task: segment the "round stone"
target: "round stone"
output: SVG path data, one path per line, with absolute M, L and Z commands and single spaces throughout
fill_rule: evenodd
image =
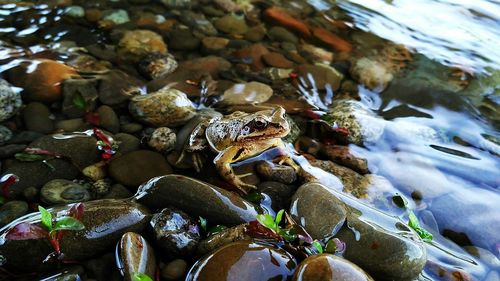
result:
M 321 254 L 319 255 L 314 255 L 307 258 L 298 266 L 294 274 L 292 281 L 373 281 L 373 279 L 359 267 L 348 260 L 329 254 Z

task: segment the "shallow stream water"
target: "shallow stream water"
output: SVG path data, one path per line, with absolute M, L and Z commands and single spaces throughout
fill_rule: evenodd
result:
M 500 157 L 500 112 L 500 1 L 492 0 L 457 1 L 445 0 L 353 0 L 345 1 L 310 0 L 305 1 L 264 1 L 263 7 L 278 5 L 294 8 L 307 6 L 303 20 L 314 23 L 337 25 L 336 31 L 353 46 L 353 51 L 345 54 L 323 44 L 323 49 L 334 54 L 330 65 L 346 69 L 344 62 L 354 57 L 365 57 L 384 62 L 396 69 L 387 85 L 370 87 L 358 81 L 357 88 L 360 102 L 371 114 L 365 124 L 374 133 L 361 144 L 349 144 L 349 149 L 355 156 L 366 159 L 370 173 L 387 178 L 395 189 L 369 193 L 366 202 L 392 215 L 407 219 L 406 214 L 391 203 L 391 194 L 405 197 L 425 228 L 434 235 L 433 242 L 427 243 L 428 263 L 419 280 L 466 280 L 445 272 L 463 271 L 474 280 L 499 280 L 500 274 Z M 45 4 L 38 0 L 35 6 L 25 5 L 16 1 L 0 1 L 0 34 L 0 71 L 5 72 L 19 64 L 27 56 L 67 61 L 70 52 L 64 53 L 66 42 L 71 41 L 74 49 L 111 42 L 120 34 L 113 34 L 113 25 L 89 23 L 83 18 L 72 21 L 64 20 L 69 1 L 60 1 L 61 7 L 53 8 L 53 2 Z M 314 97 L 309 90 L 297 91 L 305 97 L 297 100 L 318 114 L 323 114 L 338 96 L 327 89 L 325 94 Z M 123 1 L 92 1 L 98 9 L 120 8 L 130 12 L 146 11 L 155 14 L 147 5 L 132 5 Z M 410 55 L 409 59 L 386 53 L 382 49 L 392 43 L 401 45 Z M 197 48 L 189 51 L 178 50 L 174 52 L 180 61 L 202 55 Z M 316 176 L 326 184 L 338 184 L 336 177 L 322 173 Z M 177 18 L 179 14 L 173 10 L 164 12 L 164 19 Z M 235 80 L 239 79 L 238 68 L 234 66 Z M 127 71 L 131 65 L 121 65 Z M 235 57 L 233 63 L 241 63 Z M 57 111 L 58 105 L 51 109 Z

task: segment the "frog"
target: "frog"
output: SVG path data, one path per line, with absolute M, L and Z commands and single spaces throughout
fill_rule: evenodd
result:
M 213 161 L 221 177 L 245 194 L 256 188 L 254 185 L 246 183 L 241 179 L 248 174 L 236 175 L 233 170 L 232 164 L 258 155 L 271 148 L 279 148 L 285 152 L 285 145 L 281 138 L 285 137 L 290 131 L 290 125 L 285 116 L 286 110 L 279 106 L 277 107 L 250 113 L 240 111 L 236 111 L 228 115 L 200 119 L 198 124 L 192 131 L 187 141 L 184 146 L 185 152 L 191 153 L 203 150 L 207 145 L 217 155 Z M 278 158 L 280 164 L 284 163 L 292 167 L 297 171 L 299 168 L 288 154 L 285 153 Z M 196 158 L 194 165 L 197 170 L 201 169 L 202 163 Z

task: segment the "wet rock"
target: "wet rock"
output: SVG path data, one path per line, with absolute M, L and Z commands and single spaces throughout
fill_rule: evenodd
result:
M 119 149 L 118 147 L 117 153 L 125 154 L 139 149 L 140 147 L 140 140 L 136 137 L 130 134 L 124 133 L 117 133 L 119 134 L 114 135 L 114 140 L 118 142 L 119 142 Z
M 329 254 L 320 254 L 311 256 L 302 261 L 297 268 L 291 281 L 374 281 L 369 275 L 356 265 L 345 259 Z
M 39 201 L 38 199 L 39 195 L 39 189 L 35 187 L 31 186 L 23 190 L 22 195 L 28 202 L 32 202 Z
M 174 57 L 170 54 L 161 54 L 157 53 L 155 54 L 151 54 L 147 55 L 140 60 L 137 66 L 139 72 L 144 76 L 149 79 L 156 79 L 167 75 L 175 71 L 178 65 L 178 64 Z
M 267 31 L 264 25 L 258 25 L 253 27 L 252 27 L 245 33 L 244 38 L 249 41 L 254 42 L 261 42 L 264 38 L 266 34 Z
M 343 256 L 364 269 L 377 279 L 398 280 L 411 280 L 419 275 L 426 263 L 426 251 L 422 241 L 415 232 L 400 220 L 386 214 L 361 203 L 355 199 L 316 183 L 309 183 L 300 187 L 293 197 L 290 211 L 296 221 L 299 221 L 314 238 L 322 238 L 334 235 L 348 245 Z
M 299 43 L 298 42 L 298 38 L 291 32 L 287 29 L 282 27 L 277 26 L 271 27 L 268 32 L 268 36 L 269 36 L 271 40 L 281 42 L 289 42 L 295 44 Z
M 213 36 L 217 35 L 217 31 L 210 21 L 206 19 L 204 15 L 200 13 L 196 13 L 190 10 L 184 10 L 181 14 L 180 21 L 196 31 L 200 32 L 208 36 Z
M 129 198 L 133 196 L 133 192 L 132 194 L 129 189 L 128 189 L 124 186 L 120 184 L 113 184 L 110 188 L 109 192 L 104 196 L 104 198 L 109 199 L 116 199 Z
M 60 100 L 62 96 L 61 91 L 61 84 L 66 79 L 74 77 L 78 77 L 78 75 L 74 69 L 56 61 L 44 59 L 27 61 L 26 61 L 13 68 L 10 69 L 7 74 L 11 83 L 16 86 L 24 89 L 23 94 L 28 100 L 49 103 Z
M 15 200 L 13 201 L 9 201 L 4 204 L 0 207 L 0 227 L 5 225 L 18 218 L 28 213 L 29 207 L 27 203 L 23 201 L 19 201 Z
M 12 144 L 8 145 L 2 146 L 0 148 L 0 158 L 7 158 L 12 156 L 16 153 L 23 151 L 27 146 L 22 144 Z M 0 141 L 1 144 L 3 142 L 1 141 Z
M 71 159 L 71 163 L 75 165 L 80 169 L 82 169 L 100 160 L 100 155 L 96 145 L 97 141 L 96 138 L 80 134 L 75 134 L 63 135 L 60 134 L 52 136 L 44 136 L 30 143 L 29 147 L 40 148 Z
M 297 179 L 297 175 L 293 167 L 282 165 L 275 164 L 267 161 L 261 161 L 256 165 L 256 169 L 259 174 L 267 180 L 272 181 L 276 181 L 281 183 L 288 184 L 292 183 Z
M 76 266 L 66 267 L 67 266 L 63 267 L 65 268 L 59 269 L 48 274 L 44 274 L 40 279 L 42 280 L 51 281 L 80 281 L 85 275 L 85 269 L 81 266 Z
M 79 231 L 67 231 L 61 239 L 61 250 L 64 254 L 64 259 L 70 261 L 87 259 L 102 252 L 116 243 L 125 232 L 142 232 L 149 219 L 149 211 L 141 205 L 130 201 L 106 199 L 86 202 L 84 204 L 85 209 L 81 220 L 86 229 Z M 9 224 L 0 230 L 0 254 L 6 258 L 6 267 L 12 270 L 17 270 L 25 272 L 35 271 L 56 265 L 42 262 L 53 250 L 46 238 L 37 239 L 19 240 L 6 239 L 6 235 L 15 224 Z M 49 209 L 53 216 L 65 216 L 72 204 Z M 40 220 L 40 213 L 33 213 L 26 216 L 16 224 L 22 222 L 39 224 Z
M 340 87 L 340 84 L 344 76 L 334 68 L 324 64 L 309 65 L 304 65 L 296 66 L 295 71 L 300 78 L 297 78 L 303 80 L 307 88 L 312 89 L 324 90 L 329 86 L 333 91 L 337 91 Z
M 53 120 L 50 119 L 50 115 L 51 113 L 47 106 L 41 103 L 37 102 L 30 102 L 26 107 L 23 112 L 23 117 L 24 123 L 27 129 L 31 131 L 42 133 L 46 134 L 52 132 L 54 128 Z
M 367 161 L 366 159 L 360 158 L 352 154 L 348 146 L 332 145 L 329 145 L 322 147 L 321 152 L 327 156 L 331 161 L 352 169 L 357 172 L 361 174 L 365 174 L 369 173 Z
M 102 17 L 103 15 L 102 20 L 111 22 L 116 25 L 123 24 L 129 22 L 130 20 L 129 16 L 127 11 L 122 9 L 115 9 L 117 10 L 112 10 L 104 11 Z
M 16 114 L 20 108 L 22 104 L 22 102 L 20 94 L 13 91 L 10 84 L 6 81 L 0 78 L 0 122 L 1 122 L 10 118 Z
M 209 73 L 211 77 L 215 78 L 218 77 L 220 72 L 228 70 L 231 68 L 231 63 L 225 59 L 220 57 L 214 56 L 208 56 L 184 61 L 180 64 L 179 69 L 190 70 L 192 74 L 192 72 L 196 70 L 203 70 Z
M 258 82 L 249 82 L 247 83 L 235 84 L 224 92 L 222 99 L 224 103 L 230 105 L 253 104 L 266 102 L 273 94 L 273 89 L 269 86 L 265 84 Z
M 119 132 L 120 125 L 118 117 L 112 108 L 106 105 L 102 105 L 96 111 L 100 118 L 100 127 L 114 134 Z
M 257 43 L 243 48 L 239 50 L 234 53 L 234 57 L 238 58 L 247 63 L 250 64 L 252 71 L 260 71 L 265 67 L 262 60 L 262 56 L 269 53 L 269 51 L 263 44 Z
M 77 119 L 62 120 L 56 123 L 55 125 L 55 129 L 57 130 L 61 130 L 65 132 L 81 131 L 79 130 L 86 126 L 85 125 L 84 121 L 80 118 L 75 118 Z
M 238 241 L 251 241 L 253 238 L 247 234 L 247 228 L 248 224 L 242 224 L 236 226 L 224 229 L 221 231 L 208 237 L 200 242 L 197 249 L 197 254 L 202 255 L 214 252 L 216 250 L 228 244 Z
M 280 182 L 269 181 L 265 181 L 260 183 L 257 187 L 259 192 L 266 194 L 271 198 L 271 206 L 274 211 L 278 211 L 282 209 L 286 209 L 289 206 L 290 200 L 296 187 L 290 185 L 286 185 Z
M 143 125 L 138 123 L 132 122 L 128 123 L 126 123 L 121 125 L 121 130 L 123 133 L 132 134 L 140 132 L 143 128 Z
M 152 134 L 149 141 L 148 140 L 148 145 L 153 148 L 157 151 L 161 153 L 167 153 L 175 148 L 176 139 L 176 135 L 174 131 L 167 127 L 162 127 L 155 129 L 155 130 Z
M 101 162 L 97 162 L 99 163 L 96 163 L 86 167 L 82 170 L 82 174 L 87 177 L 94 181 L 100 180 L 106 177 L 107 173 L 105 167 L 105 163 Z
M 161 271 L 161 275 L 163 279 L 170 280 L 178 280 L 182 277 L 183 277 L 187 270 L 187 262 L 182 259 L 176 259 L 165 265 L 165 266 Z
M 7 142 L 11 139 L 13 135 L 11 130 L 8 128 L 2 125 L 0 125 L 0 144 L 3 144 Z
M 169 41 L 169 48 L 173 50 L 183 50 L 181 51 L 190 50 L 194 50 L 198 48 L 200 44 L 200 40 L 198 38 L 194 37 L 190 30 L 188 29 L 175 29 L 168 34 Z
M 95 194 L 97 198 L 101 198 L 108 193 L 111 187 L 111 184 L 109 180 L 104 179 L 101 179 L 97 180 L 91 185 L 90 190 L 91 190 L 93 194 Z
M 171 126 L 176 127 L 184 124 L 195 115 L 195 108 L 191 101 L 188 98 L 185 93 L 175 89 L 166 87 L 158 91 L 145 95 L 136 96 L 131 99 L 129 105 L 129 110 L 134 117 L 135 118 L 140 121 L 156 127 L 165 126 L 169 127 Z
M 288 68 L 292 68 L 294 64 L 283 56 L 283 55 L 279 53 L 272 52 L 262 56 L 263 61 L 268 65 L 272 67 L 283 68 L 287 69 Z
M 142 86 L 142 83 L 134 77 L 130 76 L 123 72 L 118 70 L 114 70 L 101 77 L 98 90 L 99 95 L 99 99 L 103 104 L 111 106 L 116 105 L 123 103 L 131 98 L 131 97 L 140 92 L 139 87 Z
M 118 268 L 123 274 L 124 280 L 129 281 L 135 280 L 133 276 L 137 272 L 143 273 L 151 277 L 156 275 L 156 260 L 153 248 L 149 244 L 146 239 L 139 234 L 132 232 L 126 232 L 121 238 L 119 242 L 117 252 L 118 250 L 119 256 L 117 262 Z
M 50 205 L 60 204 L 64 204 L 87 201 L 91 199 L 90 193 L 88 191 L 85 187 L 69 180 L 60 179 L 56 179 L 48 182 L 43 186 L 40 192 L 40 197 L 42 201 Z
M 367 88 L 381 92 L 386 88 L 393 79 L 393 75 L 388 68 L 388 66 L 377 61 L 369 58 L 364 57 L 354 62 L 350 70 L 351 76 L 359 82 L 367 87 Z
M 148 30 L 142 30 L 138 30 L 126 31 L 122 38 L 119 42 L 117 46 L 117 52 L 118 56 L 127 61 L 138 62 L 143 56 L 154 53 L 167 54 L 167 46 L 160 35 L 152 31 Z
M 190 0 L 160 0 L 161 3 L 167 8 L 183 8 L 188 7 L 190 6 L 192 1 Z
M 161 154 L 147 150 L 138 150 L 125 154 L 118 158 L 113 159 L 109 164 L 109 173 L 112 178 L 123 185 L 133 187 L 137 186 L 147 181 L 151 178 L 172 173 L 172 170 L 166 160 Z
M 245 18 L 241 16 L 237 16 L 233 14 L 228 14 L 218 19 L 214 22 L 214 26 L 220 31 L 221 31 L 230 35 L 241 35 L 247 32 L 248 31 L 248 27 L 245 21 Z
M 203 51 L 209 54 L 215 54 L 224 50 L 225 50 L 230 40 L 226 38 L 220 37 L 210 37 L 210 36 L 202 39 L 202 43 Z
M 336 123 L 338 127 L 348 129 L 349 133 L 346 138 L 347 142 L 359 145 L 363 145 L 363 143 L 372 143 L 377 141 L 383 134 L 385 126 L 385 122 L 359 102 L 350 100 L 341 100 L 337 101 L 334 101 L 327 114 L 327 119 L 329 124 L 333 124 Z
M 165 208 L 159 213 L 153 215 L 150 224 L 157 246 L 161 249 L 163 253 L 171 257 L 187 256 L 194 252 L 200 239 L 200 234 L 197 223 L 191 219 L 188 215 L 181 211 L 169 208 Z
M 101 280 L 118 281 L 122 281 L 123 277 L 120 273 L 116 266 L 115 253 L 108 253 L 96 258 L 89 260 L 85 262 L 85 268 L 88 275 L 93 277 L 93 280 Z M 92 279 L 86 279 L 90 281 Z
M 264 17 L 269 20 L 297 33 L 303 37 L 311 37 L 311 32 L 306 24 L 288 13 L 286 10 L 281 8 L 277 6 L 274 6 L 269 8 L 264 11 Z
M 4 174 L 14 174 L 19 177 L 19 181 L 11 186 L 9 190 L 11 196 L 15 198 L 24 192 L 24 190 L 29 187 L 41 187 L 50 180 L 57 179 L 74 179 L 79 174 L 79 170 L 77 168 L 67 161 L 59 159 L 47 160 L 47 161 L 54 169 L 51 168 L 40 161 L 28 162 L 15 161 L 5 170 Z
M 192 267 L 187 276 L 186 280 L 251 280 L 268 280 L 272 278 L 280 280 L 285 280 L 291 277 L 296 266 L 296 261 L 291 255 L 283 250 L 267 245 L 249 242 L 235 242 L 221 248 L 212 254 L 200 260 Z
M 169 206 L 175 207 L 184 211 L 194 217 L 202 216 L 214 224 L 222 224 L 228 226 L 235 225 L 254 220 L 259 211 L 250 203 L 235 194 L 204 182 L 180 175 L 168 175 L 155 178 L 144 184 L 139 187 L 136 197 L 140 202 L 153 209 L 162 208 Z
M 96 101 L 98 97 L 97 86 L 97 79 L 66 79 L 62 85 L 62 93 L 63 97 L 62 108 L 61 112 L 70 118 L 84 117 L 86 111 L 93 111 L 96 105 Z M 76 101 L 83 100 L 83 104 L 78 103 L 77 106 Z
M 500 198 L 498 193 L 480 188 L 475 188 L 467 192 L 460 193 L 455 191 L 448 192 L 434 199 L 430 205 L 430 209 L 433 213 L 442 234 L 451 238 L 458 244 L 464 243 L 451 235 L 455 234 L 459 237 L 465 235 L 470 242 L 466 242 L 492 251 L 497 254 L 500 239 L 498 235 L 500 228 L 500 217 L 494 214 L 498 214 L 499 208 L 497 203 Z M 483 199 L 488 197 L 488 201 Z M 455 207 L 460 205 L 460 208 Z

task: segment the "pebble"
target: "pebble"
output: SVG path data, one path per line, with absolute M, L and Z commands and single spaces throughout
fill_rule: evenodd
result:
M 181 175 L 168 175 L 151 179 L 150 181 L 140 186 L 135 196 L 137 200 L 152 209 L 171 207 L 175 207 L 186 212 L 193 217 L 202 216 L 213 224 L 222 224 L 227 226 L 231 226 L 254 220 L 256 215 L 260 212 L 255 206 L 234 193 L 228 191 L 201 181 Z
M 126 31 L 117 46 L 117 54 L 123 59 L 127 61 L 137 62 L 144 56 L 148 54 L 154 53 L 167 54 L 167 46 L 160 35 L 152 31 L 148 30 L 138 30 Z
M 260 244 L 253 242 L 242 241 L 229 244 L 219 249 L 213 253 L 197 261 L 190 270 L 185 280 L 187 281 L 202 280 L 239 280 L 243 281 L 258 280 L 268 280 L 272 279 L 281 280 L 286 280 L 291 277 L 297 264 L 293 256 L 281 249 L 264 244 Z
M 226 38 L 220 37 L 215 37 L 207 36 L 202 39 L 201 44 L 202 42 L 203 51 L 209 54 L 215 54 L 224 50 L 228 44 L 230 40 Z
M 23 144 L 8 144 L 10 145 L 5 145 L 0 147 L 0 158 L 6 158 L 10 157 L 19 152 L 23 151 L 27 146 Z
M 104 10 L 102 19 L 108 21 L 110 21 L 117 25 L 126 23 L 130 21 L 130 19 L 127 11 L 122 9 L 116 9 L 118 10 L 105 11 Z
M 247 25 L 244 17 L 233 15 L 235 14 L 228 14 L 216 20 L 215 19 L 214 26 L 220 31 L 226 33 L 230 35 L 240 35 L 244 34 L 248 31 L 248 27 Z
M 184 212 L 170 208 L 161 209 L 161 212 L 154 214 L 150 222 L 150 226 L 155 239 L 156 245 L 161 249 L 163 253 L 170 257 L 175 257 L 188 256 L 195 251 L 201 236 L 197 223 Z
M 178 68 L 178 64 L 173 55 L 169 54 L 164 55 L 159 53 L 152 53 L 154 54 L 149 54 L 142 58 L 139 62 L 137 66 L 139 72 L 144 76 L 149 79 L 157 79 L 165 76 L 173 72 Z
M 262 60 L 262 56 L 270 52 L 263 44 L 257 43 L 240 49 L 234 53 L 234 57 L 238 58 L 244 61 L 249 61 L 250 66 L 253 71 L 261 71 L 265 67 Z
M 168 35 L 169 41 L 168 39 L 169 47 L 173 50 L 183 50 L 181 51 L 190 50 L 194 50 L 198 48 L 200 44 L 200 40 L 194 36 L 193 36 L 192 32 L 188 29 L 177 29 L 170 31 Z
M 271 40 L 281 42 L 287 42 L 295 44 L 299 43 L 298 42 L 298 38 L 291 32 L 287 29 L 279 26 L 274 26 L 269 29 L 269 30 L 267 34 L 269 36 Z
M 133 232 L 128 232 L 123 235 L 118 243 L 117 250 L 118 255 L 117 258 L 117 264 L 120 265 L 119 269 L 123 274 L 125 281 L 131 281 L 136 280 L 133 275 L 137 272 L 143 273 L 149 276 L 156 276 L 156 259 L 153 248 L 144 237 L 137 233 Z
M 3 204 L 0 208 L 0 227 L 2 227 L 7 224 L 16 219 L 28 213 L 29 207 L 27 203 L 23 201 L 13 200 L 14 201 L 9 201 Z
M 176 259 L 166 264 L 164 268 L 161 271 L 161 277 L 167 280 L 178 280 L 182 277 L 183 277 L 187 270 L 187 264 L 185 260 L 181 259 Z
M 300 263 L 293 276 L 292 281 L 372 281 L 375 280 L 362 269 L 353 263 L 340 257 L 330 254 L 321 254 L 310 256 Z
M 152 126 L 159 127 L 163 126 L 170 127 L 176 127 L 184 124 L 196 115 L 196 110 L 192 102 L 188 98 L 186 94 L 176 89 L 166 87 L 158 91 L 145 95 L 134 96 L 130 101 L 129 106 L 130 113 L 138 120 Z
M 119 120 L 118 117 L 112 108 L 106 105 L 102 105 L 96 111 L 100 118 L 100 122 L 99 126 L 108 131 L 114 134 L 119 132 L 120 126 Z
M 364 57 L 352 64 L 350 71 L 351 76 L 360 83 L 364 85 L 369 89 L 379 92 L 383 91 L 389 84 L 393 80 L 393 75 L 387 65 L 386 65 L 376 60 Z
M 23 88 L 24 90 L 22 94 L 28 101 L 36 101 L 45 103 L 49 103 L 60 100 L 62 98 L 61 89 L 62 82 L 66 79 L 78 76 L 77 72 L 72 68 L 54 60 L 41 59 L 35 60 L 27 61 L 7 71 L 10 82 L 15 86 Z
M 267 161 L 261 161 L 256 165 L 256 169 L 260 176 L 264 177 L 267 180 L 280 182 L 286 184 L 291 184 L 297 179 L 297 175 L 293 167 L 282 165 L 275 164 Z
M 235 84 L 230 88 L 225 91 L 222 97 L 223 104 L 231 105 L 252 104 L 256 104 L 266 102 L 273 94 L 273 89 L 269 86 L 265 84 L 258 82 L 250 82 L 244 83 Z
M 7 142 L 12 139 L 13 135 L 12 131 L 8 128 L 2 125 L 0 125 L 0 144 L 3 144 Z
M 55 179 L 48 182 L 41 188 L 40 193 L 40 197 L 42 201 L 50 205 L 59 204 L 63 204 L 88 201 L 92 198 L 88 190 L 83 186 L 69 180 L 61 179 Z
M 21 94 L 17 93 L 12 89 L 10 84 L 4 79 L 0 79 L 0 123 L 10 118 L 16 114 L 19 110 L 22 105 Z
M 294 66 L 293 62 L 292 62 L 285 58 L 282 54 L 273 52 L 272 52 L 262 56 L 263 61 L 268 65 L 272 67 L 282 68 L 287 69 L 287 68 L 291 68 Z
M 118 153 L 122 154 L 126 154 L 126 153 L 138 150 L 140 147 L 140 142 L 139 138 L 138 138 L 133 135 L 126 133 L 119 133 L 115 135 L 114 136 L 115 141 L 119 142 L 119 146 L 117 152 Z
M 133 196 L 133 193 L 128 189 L 124 186 L 120 184 L 113 184 L 110 188 L 109 192 L 103 197 L 109 199 L 114 199 L 129 198 Z
M 121 125 L 121 130 L 123 133 L 132 134 L 140 132 L 143 128 L 143 125 L 138 123 L 132 122 L 130 123 L 128 123 Z
M 50 117 L 51 113 L 48 107 L 42 103 L 36 102 L 30 102 L 23 111 L 23 118 L 25 126 L 28 130 L 40 133 L 46 134 L 52 132 L 54 129 L 54 122 Z
M 111 187 L 110 181 L 105 179 L 99 179 L 92 184 L 91 188 L 90 188 L 92 192 L 100 198 L 101 198 L 108 193 Z
M 336 91 L 340 88 L 340 84 L 344 76 L 334 68 L 324 64 L 309 65 L 301 65 L 296 67 L 295 71 L 300 78 L 305 84 L 304 86 L 309 89 L 325 90 L 327 86 L 331 87 L 331 90 Z
M 108 171 L 110 176 L 117 182 L 130 187 L 136 187 L 152 178 L 172 173 L 172 169 L 169 165 L 164 157 L 159 153 L 147 150 L 138 150 L 136 151 L 130 152 L 118 158 L 115 158 L 110 162 Z
M 271 199 L 271 206 L 274 211 L 279 211 L 279 210 L 288 208 L 292 196 L 295 191 L 295 187 L 291 185 L 287 185 L 280 182 L 270 181 L 265 181 L 257 185 L 257 190 L 262 193 L 267 194 Z
M 135 78 L 119 70 L 113 70 L 100 77 L 98 89 L 99 101 L 103 104 L 111 106 L 122 104 L 128 100 L 134 95 L 140 93 L 140 86 L 142 86 L 142 82 Z
M 62 120 L 55 123 L 55 128 L 56 130 L 60 130 L 65 132 L 69 132 L 80 131 L 85 127 L 85 125 L 84 121 L 80 118 L 76 118 L 74 119 Z
M 252 27 L 245 33 L 244 38 L 245 39 L 252 42 L 259 42 L 263 40 L 265 36 L 267 31 L 265 27 L 265 25 L 259 25 Z
M 102 162 L 98 162 L 98 163 L 93 164 L 86 167 L 82 170 L 82 174 L 87 177 L 94 181 L 97 181 L 105 178 L 107 174 L 103 163 Z
M 62 108 L 61 110 L 63 114 L 70 118 L 79 118 L 84 116 L 87 111 L 93 111 L 96 106 L 96 101 L 98 97 L 97 87 L 98 79 L 66 79 L 62 85 L 62 93 L 63 97 Z M 81 98 L 84 102 L 84 106 L 76 105 L 75 100 Z
M 148 145 L 152 148 L 161 153 L 165 154 L 174 149 L 175 147 L 176 139 L 176 135 L 174 131 L 167 127 L 162 127 L 155 129 L 150 138 L 148 142 Z

